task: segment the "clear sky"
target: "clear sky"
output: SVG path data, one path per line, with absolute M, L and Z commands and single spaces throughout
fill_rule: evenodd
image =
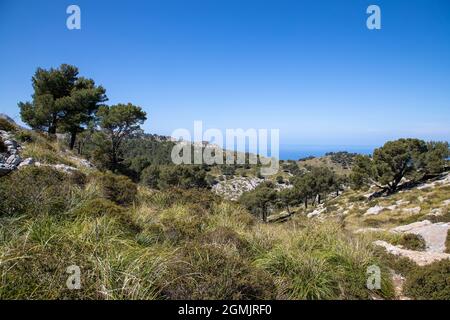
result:
M 351 0 L 334 1 L 238 0 L 85 1 L 48 1 L 0 0 L 0 111 L 18 118 L 17 102 L 30 99 L 32 92 L 31 77 L 37 67 L 58 67 L 62 62 L 79 66 L 81 75 L 92 78 L 107 89 L 109 103 L 130 102 L 142 106 L 150 117 L 144 127 L 147 132 L 170 135 L 177 128 L 192 129 L 194 120 L 202 120 L 206 128 L 280 128 L 281 144 L 320 145 L 378 145 L 389 139 L 404 137 L 450 140 L 450 0 L 371 1 Z M 75 3 L 81 7 L 81 30 L 67 30 L 66 25 L 66 7 Z M 381 7 L 382 30 L 366 29 L 366 9 L 372 3 Z

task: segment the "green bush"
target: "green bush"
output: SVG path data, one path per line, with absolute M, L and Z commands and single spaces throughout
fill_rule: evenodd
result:
M 398 244 L 409 250 L 424 251 L 426 248 L 426 243 L 422 236 L 415 234 L 414 234 L 409 233 L 405 234 L 399 239 Z
M 83 215 L 90 217 L 115 216 L 120 216 L 124 211 L 124 209 L 113 202 L 109 200 L 100 198 L 96 198 L 88 201 L 74 211 L 74 215 L 78 216 Z
M 67 175 L 52 168 L 44 167 L 29 166 L 19 170 L 15 171 L 5 177 L 0 178 L 0 215 L 13 215 L 20 214 L 35 215 L 40 213 L 61 214 L 69 206 L 70 184 Z
M 126 206 L 132 204 L 135 200 L 137 193 L 137 185 L 131 181 L 128 177 L 118 175 L 108 172 L 100 176 L 100 182 L 102 189 L 103 196 L 107 199 L 112 201 L 117 204 Z
M 0 130 L 7 131 L 14 131 L 16 128 L 16 126 L 11 123 L 7 120 L 3 118 L 0 118 Z
M 446 259 L 418 268 L 411 272 L 407 278 L 405 285 L 405 291 L 406 295 L 416 299 L 450 300 L 450 260 Z
M 141 183 L 151 188 L 156 189 L 158 186 L 159 177 L 160 173 L 159 167 L 155 165 L 150 165 L 143 170 L 141 174 Z

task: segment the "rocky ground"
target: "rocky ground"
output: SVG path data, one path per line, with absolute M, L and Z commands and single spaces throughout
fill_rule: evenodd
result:
M 212 187 L 212 191 L 217 194 L 229 200 L 237 201 L 241 195 L 245 192 L 250 191 L 256 188 L 257 186 L 265 181 L 265 179 L 254 177 L 234 177 L 232 178 L 223 178 L 226 180 L 218 182 L 218 183 Z M 282 189 L 291 187 L 290 185 L 282 184 L 275 183 L 276 189 L 280 190 Z
M 14 170 L 18 170 L 26 166 L 50 166 L 60 171 L 66 172 L 71 173 L 69 172 L 77 171 L 81 168 L 93 168 L 93 165 L 89 161 L 72 155 L 67 157 L 76 165 L 72 166 L 61 163 L 51 164 L 38 161 L 31 157 L 25 158 L 22 157 L 22 151 L 26 148 L 26 144 L 22 145 L 18 143 L 14 136 L 14 133 L 0 130 L 0 136 L 7 149 L 5 153 L 0 153 L 0 177 L 5 175 Z

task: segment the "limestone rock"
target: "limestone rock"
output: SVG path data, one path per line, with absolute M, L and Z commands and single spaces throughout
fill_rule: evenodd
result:
M 33 165 L 35 162 L 33 158 L 27 158 L 21 162 L 18 166 L 18 168 L 22 168 L 28 166 Z
M 379 240 L 374 242 L 375 245 L 385 248 L 387 252 L 395 255 L 400 256 L 406 257 L 410 259 L 420 266 L 428 265 L 436 261 L 439 261 L 445 259 L 450 259 L 450 254 L 433 252 L 424 252 L 404 249 L 393 245 L 388 243 L 384 241 Z
M 381 211 L 385 209 L 384 207 L 377 205 L 376 206 L 369 208 L 364 215 L 378 215 Z

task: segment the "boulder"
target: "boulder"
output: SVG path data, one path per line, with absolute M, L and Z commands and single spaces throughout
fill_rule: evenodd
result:
M 4 164 L 0 164 L 0 177 L 1 177 L 7 174 L 13 170 L 14 170 L 14 168 L 10 166 Z
M 24 168 L 22 167 L 33 165 L 35 162 L 33 158 L 27 158 L 21 162 L 18 166 L 18 168 Z
M 10 166 L 14 168 L 18 166 L 21 162 L 22 161 L 21 157 L 15 154 L 11 154 L 7 159 L 5 163 L 8 166 Z
M 376 206 L 369 208 L 364 215 L 376 215 L 380 213 L 381 211 L 385 209 L 384 207 L 377 205 Z

